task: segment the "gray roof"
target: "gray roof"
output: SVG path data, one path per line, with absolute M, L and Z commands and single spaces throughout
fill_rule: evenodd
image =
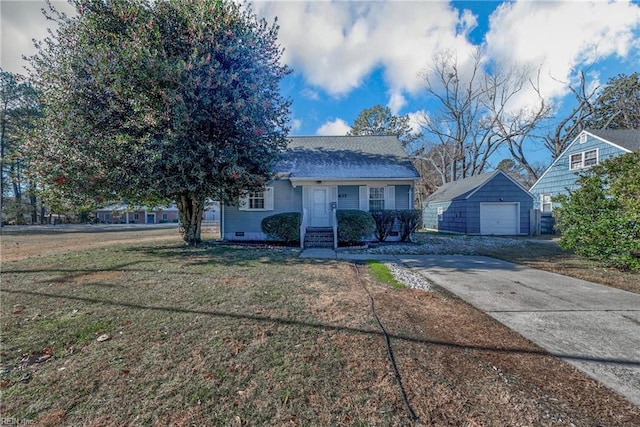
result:
M 492 180 L 494 176 L 501 174 L 507 177 L 516 185 L 522 189 L 525 193 L 528 193 L 527 189 L 521 185 L 507 174 L 499 169 L 497 169 L 492 172 L 484 173 L 444 184 L 428 197 L 427 198 L 428 203 L 446 202 L 457 199 L 465 199 L 478 189 L 488 182 Z
M 357 179 L 417 179 L 419 175 L 397 137 L 393 136 L 314 136 L 312 137 L 291 137 L 288 148 L 282 155 L 276 167 L 277 172 L 288 174 L 291 179 L 314 179 L 321 180 L 336 179 L 340 180 Z
M 632 152 L 640 151 L 640 130 L 624 129 L 614 129 L 594 130 L 588 129 L 587 132 L 604 140 L 628 150 Z

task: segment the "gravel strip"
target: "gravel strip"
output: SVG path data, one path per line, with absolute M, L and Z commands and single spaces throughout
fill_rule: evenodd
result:
M 407 267 L 401 264 L 390 262 L 383 263 L 390 271 L 396 280 L 406 286 L 411 288 L 424 290 L 426 291 L 431 290 L 431 285 L 424 277 L 416 273 Z

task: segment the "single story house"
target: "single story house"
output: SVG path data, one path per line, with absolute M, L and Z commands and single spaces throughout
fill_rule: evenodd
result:
M 175 203 L 162 207 L 149 208 L 145 206 L 131 206 L 125 203 L 117 205 L 109 205 L 96 210 L 96 215 L 98 222 L 109 224 L 147 224 L 170 223 L 179 223 L 179 212 Z M 220 203 L 216 201 L 207 200 L 203 214 L 203 223 L 217 223 L 220 219 Z
M 130 206 L 126 204 L 120 204 L 118 205 L 109 205 L 96 210 L 96 214 L 98 222 L 108 224 L 153 224 L 173 222 L 178 222 L 179 216 L 177 207 L 173 204 L 165 207 L 150 208 L 143 206 Z
M 640 150 L 640 130 L 631 130 L 608 129 L 604 130 L 583 130 L 570 144 L 567 148 L 547 169 L 529 190 L 534 196 L 535 208 L 543 212 L 552 212 L 553 206 L 552 198 L 560 194 L 565 194 L 570 190 L 576 189 L 576 181 L 578 177 L 578 173 L 598 164 L 608 158 Z
M 533 207 L 533 196 L 515 180 L 501 170 L 496 170 L 490 173 L 481 174 L 445 184 L 428 197 L 423 206 L 423 224 L 426 229 L 444 232 L 467 234 L 494 235 L 526 235 L 530 233 L 530 211 Z
M 414 209 L 414 185 L 419 176 L 410 159 L 397 137 L 393 136 L 311 136 L 306 137 L 291 137 L 286 150 L 282 153 L 275 167 L 276 177 L 262 192 L 251 193 L 236 206 L 225 205 L 222 210 L 221 229 L 222 238 L 229 241 L 248 240 L 253 241 L 267 239 L 261 230 L 261 219 L 275 214 L 289 212 L 300 212 L 304 221 L 300 231 L 303 236 L 308 229 L 336 228 L 335 210 L 351 209 L 367 211 L 382 209 Z

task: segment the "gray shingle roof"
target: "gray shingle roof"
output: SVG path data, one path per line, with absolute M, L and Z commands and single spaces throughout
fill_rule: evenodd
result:
M 586 132 L 590 133 L 604 140 L 612 143 L 633 152 L 640 151 L 640 130 L 620 129 L 606 129 L 602 130 L 586 130 Z
M 492 172 L 476 175 L 442 185 L 433 193 L 427 198 L 427 202 L 439 202 L 450 201 L 459 198 L 463 198 L 487 182 L 497 174 L 501 172 L 499 169 Z
M 420 177 L 397 137 L 393 136 L 314 136 L 312 137 L 291 137 L 288 148 L 282 155 L 276 167 L 277 172 L 289 174 L 291 179 L 316 179 L 320 180 L 339 179 L 413 179 Z

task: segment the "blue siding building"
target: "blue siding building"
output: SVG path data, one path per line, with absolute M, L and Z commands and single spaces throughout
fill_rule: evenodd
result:
M 276 177 L 261 193 L 253 193 L 238 202 L 238 206 L 224 205 L 221 224 L 223 240 L 265 240 L 266 236 L 261 232 L 261 222 L 263 218 L 279 213 L 292 212 L 303 212 L 303 227 L 310 229 L 334 228 L 333 210 L 376 210 L 413 209 L 414 185 L 419 176 L 410 159 L 396 136 L 325 136 L 319 137 L 291 137 L 287 149 L 283 152 L 275 168 Z
M 561 194 L 565 194 L 570 190 L 576 189 L 576 181 L 579 173 L 611 157 L 640 150 L 640 130 L 584 130 L 577 136 L 562 154 L 558 157 L 529 190 L 534 196 L 535 208 L 549 215 L 553 209 L 553 197 Z
M 530 212 L 533 207 L 533 198 L 531 194 L 512 178 L 499 169 L 493 172 L 474 176 L 446 184 L 441 187 L 428 198 L 423 207 L 423 224 L 425 228 L 436 231 L 469 234 L 496 235 L 526 235 L 530 233 Z

